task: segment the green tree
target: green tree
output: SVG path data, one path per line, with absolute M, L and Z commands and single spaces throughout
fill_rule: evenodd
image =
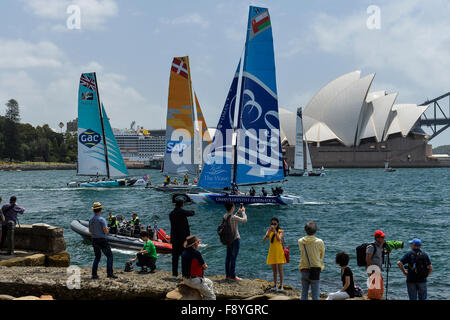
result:
M 14 99 L 10 99 L 6 104 L 7 109 L 5 116 L 5 122 L 3 130 L 4 148 L 4 155 L 11 161 L 14 159 L 19 159 L 21 151 L 21 145 L 20 143 L 18 126 L 20 121 L 19 106 L 18 102 Z

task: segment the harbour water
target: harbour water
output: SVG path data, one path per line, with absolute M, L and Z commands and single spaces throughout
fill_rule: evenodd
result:
M 265 264 L 269 245 L 262 240 L 272 217 L 278 217 L 285 232 L 286 244 L 291 248 L 291 262 L 285 265 L 285 284 L 300 290 L 299 255 L 297 240 L 304 236 L 304 224 L 312 219 L 317 222 L 319 229 L 317 236 L 325 241 L 325 269 L 322 274 L 321 293 L 334 292 L 341 288 L 339 269 L 334 262 L 336 252 L 344 251 L 350 254 L 350 266 L 355 273 L 355 283 L 366 289 L 364 268 L 356 266 L 355 249 L 360 243 L 373 241 L 373 231 L 381 228 L 387 235 L 387 240 L 400 240 L 405 242 L 405 248 L 391 252 L 390 258 L 392 266 L 389 272 L 389 299 L 407 299 L 405 278 L 396 265 L 397 260 L 410 248 L 407 241 L 415 237 L 422 238 L 423 248 L 430 256 L 434 271 L 428 280 L 428 299 L 450 299 L 450 271 L 447 265 L 450 249 L 450 207 L 449 190 L 450 168 L 435 168 L 431 169 L 399 169 L 395 172 L 388 173 L 381 169 L 329 169 L 325 177 L 291 177 L 283 184 L 284 192 L 303 196 L 304 204 L 292 206 L 281 206 L 265 205 L 247 207 L 248 223 L 240 225 L 241 243 L 237 264 L 237 275 L 244 278 L 272 280 L 271 267 Z M 11 195 L 16 195 L 20 204 L 26 208 L 25 214 L 19 218 L 21 224 L 31 224 L 40 222 L 65 227 L 64 233 L 72 264 L 87 267 L 91 265 L 93 258 L 92 247 L 70 228 L 70 222 L 74 219 L 89 219 L 92 213 L 91 206 L 94 201 L 100 201 L 105 205 L 104 216 L 110 211 L 130 218 L 135 211 L 146 225 L 156 220 L 159 226 L 169 232 L 170 228 L 168 214 L 173 208 L 170 195 L 150 189 L 136 188 L 94 189 L 75 189 L 66 187 L 66 183 L 75 178 L 75 170 L 57 171 L 0 171 L 0 195 L 5 203 Z M 223 206 L 189 204 L 185 207 L 196 212 L 190 219 L 191 232 L 202 238 L 201 251 L 209 267 L 207 274 L 224 274 L 225 247 L 219 241 L 216 230 L 224 212 Z M 134 253 L 114 249 L 114 268 L 123 269 L 125 261 L 132 257 Z M 150 175 L 152 183 L 161 183 L 163 179 L 159 170 L 129 170 L 132 176 Z M 159 269 L 171 270 L 171 255 L 159 255 L 157 265 Z M 104 256 L 101 263 L 105 264 Z

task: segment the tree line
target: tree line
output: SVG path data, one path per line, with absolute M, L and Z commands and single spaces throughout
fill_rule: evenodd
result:
M 69 163 L 76 162 L 77 158 L 77 138 L 69 133 L 58 133 L 54 131 L 46 124 L 42 126 L 33 127 L 32 125 L 20 123 L 19 103 L 15 99 L 10 99 L 6 104 L 6 111 L 5 116 L 0 116 L 0 159 L 10 161 L 58 162 L 64 162 Z

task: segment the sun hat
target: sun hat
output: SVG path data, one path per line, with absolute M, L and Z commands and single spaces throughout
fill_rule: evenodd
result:
M 186 248 L 190 247 L 199 242 L 201 239 L 196 237 L 196 235 L 191 235 L 187 237 L 186 240 L 183 245 Z
M 383 238 L 385 237 L 385 233 L 384 233 L 380 230 L 376 230 L 374 233 L 374 237 L 376 238 L 380 237 Z
M 94 202 L 92 208 L 94 210 L 104 208 L 102 204 L 99 202 Z
M 420 239 L 416 238 L 415 238 L 411 240 L 410 239 L 409 243 L 414 245 L 416 246 L 420 246 L 422 245 L 422 241 Z

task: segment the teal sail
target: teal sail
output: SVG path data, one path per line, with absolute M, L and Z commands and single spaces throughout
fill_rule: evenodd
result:
M 108 118 L 102 102 L 102 109 L 104 128 L 107 145 L 108 159 L 110 175 L 111 177 L 128 176 L 128 172 L 120 150 Z
M 209 147 L 209 151 L 206 156 L 198 185 L 204 188 L 225 188 L 230 186 L 231 182 L 231 168 L 233 160 L 232 157 L 233 150 L 232 141 L 234 126 L 235 111 L 240 65 L 240 60 L 228 93 L 213 139 Z
M 78 102 L 78 164 L 77 175 L 101 176 L 114 177 L 128 175 L 128 173 L 104 109 L 100 102 L 97 79 L 95 73 L 83 73 L 80 78 Z
M 101 119 L 101 113 L 96 75 L 95 73 L 83 73 L 80 78 L 78 98 L 78 164 L 77 175 L 89 175 L 108 176 L 108 171 L 105 158 L 105 148 L 103 136 L 103 127 Z
M 284 180 L 280 134 L 274 52 L 272 30 L 270 16 L 267 8 L 250 6 L 242 76 L 242 88 L 240 96 L 236 150 L 235 157 L 235 168 L 233 181 L 239 185 L 275 182 Z

